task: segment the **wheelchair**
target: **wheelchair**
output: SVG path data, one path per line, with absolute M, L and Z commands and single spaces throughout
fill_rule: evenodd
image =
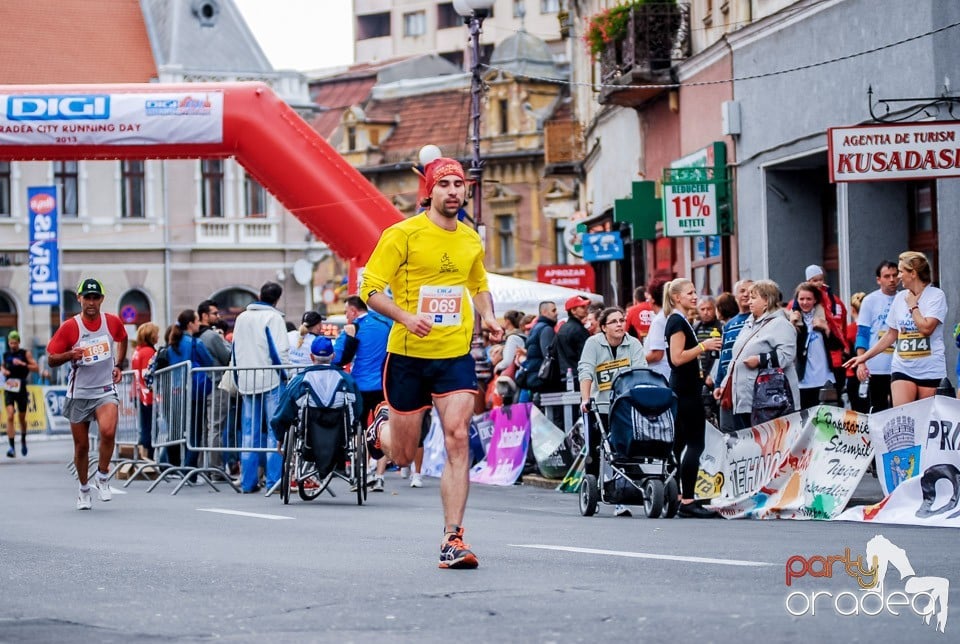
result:
M 367 495 L 366 483 L 368 456 L 365 438 L 359 422 L 353 418 L 350 403 L 338 408 L 315 407 L 305 404 L 300 407 L 296 423 L 287 432 L 283 446 L 283 463 L 281 481 L 281 498 L 284 504 L 289 504 L 291 493 L 291 481 L 296 481 L 297 492 L 302 500 L 309 501 L 316 499 L 326 491 L 332 498 L 337 496 L 330 486 L 334 479 L 345 481 L 356 494 L 357 505 L 362 505 Z

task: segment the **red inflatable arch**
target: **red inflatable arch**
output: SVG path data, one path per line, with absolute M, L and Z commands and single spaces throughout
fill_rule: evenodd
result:
M 11 117 L 7 107 L 17 98 L 30 97 L 29 120 L 43 123 L 46 116 L 45 100 L 50 100 L 50 111 L 57 112 L 57 101 L 72 97 L 84 97 L 62 108 L 79 123 L 86 122 L 79 114 L 87 97 L 99 95 L 143 94 L 152 95 L 182 94 L 200 98 L 206 94 L 223 94 L 222 139 L 218 143 L 78 144 L 66 140 L 49 144 L 10 142 L 10 122 L 0 120 L 0 127 L 9 126 L 7 136 L 0 134 L 0 160 L 32 160 L 222 158 L 233 157 L 315 235 L 327 243 L 331 250 L 356 266 L 366 263 L 383 229 L 403 218 L 399 211 L 295 112 L 264 83 L 191 83 L 171 85 L 151 84 L 0 86 L 0 117 Z M 62 123 L 54 113 L 46 123 Z

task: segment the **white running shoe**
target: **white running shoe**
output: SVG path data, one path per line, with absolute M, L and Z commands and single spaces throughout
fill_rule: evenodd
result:
M 108 502 L 112 500 L 112 491 L 110 487 L 109 479 L 100 478 L 99 474 L 94 474 L 94 485 L 97 490 L 99 501 L 104 502 Z
M 413 473 L 411 476 L 410 485 L 411 488 L 422 488 L 423 484 L 421 474 L 417 473 Z
M 83 489 L 79 490 L 77 502 L 77 510 L 90 510 L 92 507 L 92 501 L 90 492 L 89 487 L 86 491 L 82 490 Z
M 405 467 L 401 467 L 400 472 L 401 478 L 406 479 L 410 476 L 410 468 L 407 466 L 403 466 Z
M 384 492 L 385 489 L 383 477 L 377 476 L 374 480 L 372 487 L 372 492 Z

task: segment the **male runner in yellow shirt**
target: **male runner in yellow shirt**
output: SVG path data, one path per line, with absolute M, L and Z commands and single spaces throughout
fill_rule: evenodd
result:
M 368 443 L 375 458 L 380 450 L 401 467 L 413 461 L 420 438 L 422 414 L 435 403 L 445 435 L 446 461 L 441 479 L 441 495 L 445 523 L 440 558 L 440 568 L 476 568 L 479 560 L 463 541 L 462 522 L 469 490 L 469 428 L 478 386 L 470 348 L 474 324 L 474 306 L 493 341 L 500 341 L 503 331 L 496 319 L 483 261 L 484 253 L 479 234 L 456 218 L 465 201 L 466 185 L 461 163 L 441 156 L 425 167 L 426 211 L 386 229 L 364 270 L 360 295 L 371 308 L 393 320 L 384 375 L 384 390 L 390 410 L 389 424 L 381 413 L 369 432 Z M 393 299 L 384 292 L 388 284 L 393 294 Z

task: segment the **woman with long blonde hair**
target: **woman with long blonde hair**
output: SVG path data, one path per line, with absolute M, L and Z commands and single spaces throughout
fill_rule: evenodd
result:
M 846 362 L 845 367 L 855 367 L 890 347 L 895 347 L 891 366 L 891 394 L 893 407 L 935 395 L 940 382 L 946 375 L 945 349 L 942 326 L 948 315 L 948 306 L 944 292 L 931 284 L 932 270 L 924 253 L 907 251 L 900 254 L 898 264 L 899 276 L 903 289 L 896 294 L 887 317 L 888 331 L 876 344 L 863 354 Z
M 699 357 L 709 351 L 719 351 L 723 340 L 719 337 L 699 341 L 689 320 L 697 310 L 697 295 L 695 286 L 690 280 L 681 278 L 671 281 L 665 289 L 663 312 L 666 318 L 665 335 L 667 346 L 667 356 L 671 369 L 670 384 L 678 398 L 678 404 L 675 427 L 674 453 L 680 466 L 679 479 L 681 494 L 680 516 L 691 518 L 712 518 L 716 514 L 694 503 L 696 481 L 699 470 L 699 461 L 705 445 L 706 420 L 702 397 L 703 377 L 700 370 Z

